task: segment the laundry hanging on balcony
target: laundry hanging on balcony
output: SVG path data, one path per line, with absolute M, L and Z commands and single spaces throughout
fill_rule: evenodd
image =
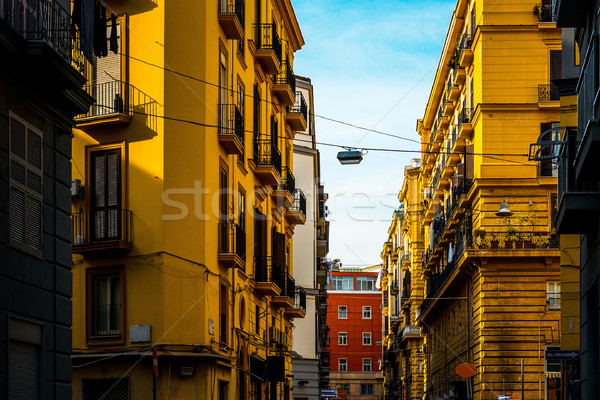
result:
M 117 16 L 111 12 L 110 23 L 110 39 L 108 38 L 107 26 L 108 20 L 106 16 L 106 5 L 100 1 L 94 0 L 74 0 L 71 26 L 73 37 L 76 35 L 76 26 L 80 32 L 80 41 L 83 54 L 90 64 L 94 64 L 94 55 L 97 57 L 106 57 L 108 54 L 108 48 L 116 54 L 118 53 L 118 34 L 116 24 Z

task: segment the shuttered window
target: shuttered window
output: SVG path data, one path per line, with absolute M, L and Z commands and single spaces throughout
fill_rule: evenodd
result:
M 11 241 L 25 246 L 29 249 L 41 250 L 42 224 L 42 180 L 43 176 L 42 169 L 42 134 L 20 118 L 10 115 L 10 186 L 9 223 L 10 237 Z
M 95 57 L 90 73 L 91 95 L 97 100 L 92 107 L 93 115 L 103 115 L 115 112 L 123 112 L 123 102 L 126 97 L 124 82 L 124 75 L 122 72 L 122 57 L 121 52 L 123 51 L 121 29 L 121 24 L 118 20 L 116 24 L 118 53 L 109 50 L 106 57 Z M 110 40 L 112 26 L 109 19 L 107 26 L 107 40 Z M 110 49 L 110 43 L 106 46 Z
M 37 400 L 41 398 L 41 385 L 42 379 L 41 370 L 43 350 L 43 328 L 41 324 L 15 318 L 8 318 L 8 399 L 31 400 Z
M 95 241 L 108 240 L 114 240 L 120 238 L 121 226 L 121 153 L 120 149 L 112 149 L 110 150 L 96 151 L 91 153 L 92 202 L 92 222 L 91 232 Z

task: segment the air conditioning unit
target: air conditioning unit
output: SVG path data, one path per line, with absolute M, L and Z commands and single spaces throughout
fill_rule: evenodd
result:
M 72 179 L 71 186 L 71 193 L 72 197 L 81 197 L 83 194 L 83 186 L 80 179 Z
M 269 327 L 269 342 L 280 343 L 281 343 L 281 333 L 279 329 L 275 327 Z
M 288 335 L 284 332 L 280 332 L 280 339 L 281 337 L 280 343 L 282 346 L 287 347 L 288 345 Z

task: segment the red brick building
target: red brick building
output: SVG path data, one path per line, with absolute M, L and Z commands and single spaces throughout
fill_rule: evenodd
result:
M 382 318 L 381 307 L 382 301 L 381 292 L 376 287 L 376 281 L 380 266 L 363 268 L 342 268 L 336 269 L 330 274 L 328 298 L 328 310 L 327 321 L 330 329 L 330 387 L 338 390 L 338 399 L 379 399 L 383 392 L 383 378 L 379 370 L 379 360 L 382 354 Z

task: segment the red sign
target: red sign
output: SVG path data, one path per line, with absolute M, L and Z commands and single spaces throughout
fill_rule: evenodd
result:
M 455 371 L 460 377 L 464 378 L 468 378 L 473 377 L 476 373 L 476 367 L 474 364 L 468 363 L 462 363 L 456 367 Z

